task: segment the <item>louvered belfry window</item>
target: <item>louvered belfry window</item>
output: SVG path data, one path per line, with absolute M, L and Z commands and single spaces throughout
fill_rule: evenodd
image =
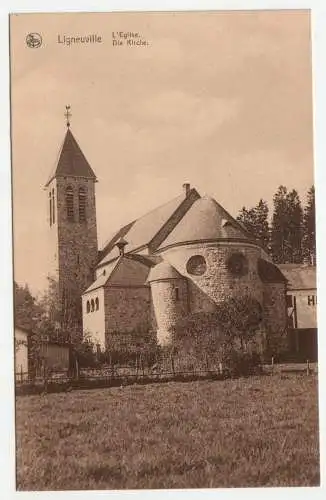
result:
M 80 222 L 84 222 L 86 219 L 86 192 L 84 188 L 80 186 L 78 195 L 79 207 L 79 220 Z
M 73 190 L 71 186 L 68 186 L 66 190 L 66 201 L 67 217 L 69 221 L 73 221 L 74 219 L 74 197 Z

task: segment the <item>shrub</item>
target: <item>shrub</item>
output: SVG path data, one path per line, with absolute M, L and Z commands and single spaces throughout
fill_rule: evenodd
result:
M 236 298 L 231 298 L 218 305 L 214 312 L 192 314 L 182 319 L 178 326 L 174 347 L 174 356 L 184 365 L 200 367 L 202 371 L 206 365 L 207 370 L 218 370 L 221 364 L 232 376 L 245 375 L 258 371 L 261 364 L 258 339 L 260 326 L 262 318 L 262 310 L 260 304 L 254 299 L 248 296 Z

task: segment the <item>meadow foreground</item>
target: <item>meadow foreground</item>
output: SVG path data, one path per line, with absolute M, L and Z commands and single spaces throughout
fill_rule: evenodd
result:
M 16 403 L 17 490 L 128 489 L 284 486 L 313 486 L 319 483 L 318 407 L 317 376 L 300 374 L 276 375 L 234 380 L 158 384 L 106 389 L 78 391 L 67 393 L 18 397 Z

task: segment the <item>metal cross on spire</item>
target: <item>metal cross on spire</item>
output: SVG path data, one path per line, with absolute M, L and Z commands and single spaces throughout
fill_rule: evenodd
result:
M 71 116 L 70 110 L 71 106 L 70 105 L 66 105 L 66 111 L 64 115 L 66 119 L 66 124 L 69 129 L 70 125 L 70 120 L 69 120 L 72 115 Z

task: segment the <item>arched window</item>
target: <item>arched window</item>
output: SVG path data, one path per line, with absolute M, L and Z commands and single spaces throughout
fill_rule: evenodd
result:
M 90 311 L 90 303 L 88 299 L 86 306 L 86 310 L 88 314 Z
M 51 192 L 49 192 L 49 206 L 50 222 L 50 227 L 52 224 L 52 199 Z
M 73 190 L 71 186 L 68 186 L 66 190 L 66 204 L 67 216 L 68 220 L 73 221 L 74 219 L 74 199 Z
M 55 202 L 54 189 L 52 189 L 52 222 L 54 225 L 55 221 Z
M 84 222 L 86 219 L 86 192 L 85 188 L 81 187 L 79 189 L 78 196 L 79 216 L 79 220 L 80 222 Z
M 95 302 L 95 309 L 98 310 L 99 310 L 99 301 L 98 297 L 96 297 Z
M 93 298 L 91 301 L 91 311 L 93 312 L 95 308 L 95 304 Z

